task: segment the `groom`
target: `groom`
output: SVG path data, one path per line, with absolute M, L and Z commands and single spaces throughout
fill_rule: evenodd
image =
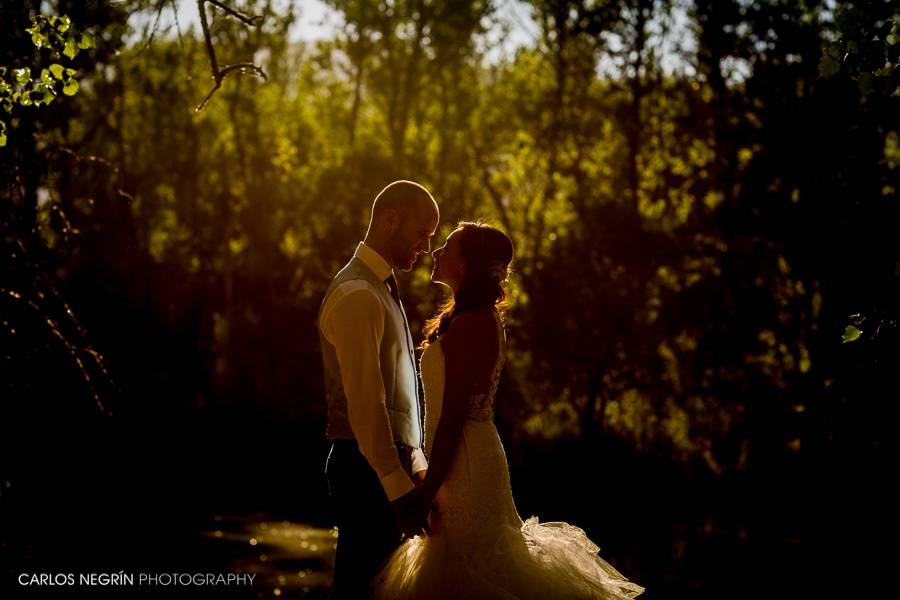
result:
M 366 238 L 357 247 L 352 259 L 341 269 L 330 284 L 320 308 L 318 323 L 324 366 L 328 419 L 326 436 L 332 443 L 326 466 L 326 476 L 337 517 L 338 537 L 331 600 L 366 599 L 370 581 L 389 554 L 400 544 L 402 534 L 413 537 L 428 529 L 417 496 L 427 465 L 422 449 L 424 441 L 424 404 L 419 396 L 414 349 L 393 270 L 411 271 L 419 254 L 430 251 L 430 242 L 439 222 L 439 208 L 430 193 L 418 183 L 400 180 L 387 185 L 374 200 Z

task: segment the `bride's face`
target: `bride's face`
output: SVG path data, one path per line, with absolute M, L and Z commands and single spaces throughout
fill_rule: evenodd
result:
M 460 242 L 460 230 L 456 229 L 449 235 L 444 245 L 432 252 L 433 264 L 432 281 L 446 285 L 455 292 L 462 281 L 464 273 L 464 264 Z

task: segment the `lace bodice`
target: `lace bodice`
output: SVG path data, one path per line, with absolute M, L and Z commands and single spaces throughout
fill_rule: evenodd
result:
M 430 454 L 432 444 L 443 404 L 443 394 L 445 382 L 445 359 L 439 338 L 428 346 L 421 357 L 420 368 L 426 402 L 426 454 Z M 496 395 L 505 358 L 506 341 L 504 329 L 498 315 L 494 312 L 500 342 L 496 361 L 488 390 L 470 397 L 467 412 L 467 420 L 482 422 L 493 422 Z

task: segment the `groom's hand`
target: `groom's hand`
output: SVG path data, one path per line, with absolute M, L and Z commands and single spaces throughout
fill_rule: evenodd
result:
M 427 520 L 427 514 L 422 514 L 420 494 L 417 490 L 413 490 L 403 496 L 391 502 L 391 507 L 398 526 L 402 533 L 411 538 L 418 535 L 426 535 L 431 532 Z
M 428 470 L 422 470 L 412 474 L 412 479 L 414 484 L 416 488 L 420 490 L 424 481 L 427 471 Z

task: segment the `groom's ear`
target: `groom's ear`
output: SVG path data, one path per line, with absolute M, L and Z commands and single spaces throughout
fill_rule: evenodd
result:
M 385 211 L 384 218 L 384 222 L 386 226 L 390 233 L 394 233 L 398 228 L 400 224 L 401 220 L 399 212 L 394 208 L 389 208 Z

